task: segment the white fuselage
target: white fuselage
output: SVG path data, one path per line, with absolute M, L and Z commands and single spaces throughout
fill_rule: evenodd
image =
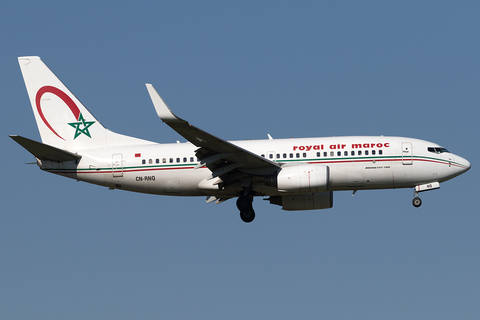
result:
M 422 140 L 401 137 L 367 136 L 350 136 L 344 137 L 283 139 L 231 141 L 235 145 L 285 166 L 307 163 L 327 165 L 330 171 L 328 191 L 372 189 L 407 188 L 429 183 L 446 181 L 468 170 L 470 165 L 467 160 L 448 152 L 436 153 L 441 147 L 436 144 Z M 149 143 L 144 145 L 124 146 L 81 150 L 82 158 L 77 162 L 61 162 L 43 161 L 39 164 L 44 170 L 79 180 L 118 189 L 161 195 L 235 197 L 243 188 L 239 185 L 220 190 L 215 179 L 208 179 L 212 172 L 206 167 L 195 168 L 199 162 L 195 156 L 196 147 L 192 143 L 158 144 Z M 285 195 L 286 193 L 265 184 L 261 179 L 254 181 L 253 188 L 257 195 Z

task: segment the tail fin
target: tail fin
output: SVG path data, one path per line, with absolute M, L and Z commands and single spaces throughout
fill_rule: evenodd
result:
M 76 150 L 116 145 L 132 145 L 143 144 L 151 142 L 114 133 L 106 129 L 84 106 L 42 61 L 39 57 L 31 56 L 29 57 L 19 57 L 18 59 L 30 100 L 41 137 L 43 143 L 65 150 Z
M 30 100 L 41 137 L 43 143 L 63 149 L 79 149 L 103 146 L 105 142 L 107 131 L 99 122 L 68 89 L 44 63 L 39 57 L 19 57 L 18 59 Z

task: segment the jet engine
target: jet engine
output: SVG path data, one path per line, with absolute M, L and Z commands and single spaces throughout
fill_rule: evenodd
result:
M 315 164 L 301 164 L 303 165 L 285 166 L 274 176 L 270 177 L 266 184 L 269 186 L 277 188 L 280 192 L 297 193 L 313 193 L 327 191 L 329 186 L 329 167 L 327 166 Z

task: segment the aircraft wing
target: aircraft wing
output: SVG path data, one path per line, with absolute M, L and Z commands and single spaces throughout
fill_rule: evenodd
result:
M 236 171 L 254 175 L 268 175 L 277 171 L 280 165 L 233 144 L 208 133 L 192 125 L 186 121 L 176 116 L 165 103 L 151 84 L 145 84 L 149 93 L 157 113 L 161 120 L 190 142 L 199 148 L 196 152 L 197 157 L 201 161 L 198 167 L 207 166 L 212 172 L 211 178 L 220 177 Z

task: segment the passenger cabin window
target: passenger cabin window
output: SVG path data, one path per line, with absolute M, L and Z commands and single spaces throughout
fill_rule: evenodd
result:
M 362 151 L 360 149 L 358 152 L 359 157 L 361 154 L 362 156 Z
M 324 157 L 327 157 L 328 153 L 326 152 L 324 152 Z
M 163 157 L 162 162 L 162 163 L 166 163 L 167 162 L 165 157 L 164 159 Z
M 376 154 L 375 150 L 372 150 L 372 155 L 375 155 Z
M 348 156 L 348 151 L 344 151 L 344 156 Z
M 369 156 L 367 155 L 369 155 L 369 151 L 367 150 L 365 150 L 365 155 Z
M 190 162 L 194 163 L 192 162 L 194 162 L 194 157 L 190 157 Z
M 303 157 L 306 158 L 307 156 L 307 154 L 305 153 L 303 153 Z
M 153 163 L 152 159 L 149 159 L 149 164 L 152 164 Z
M 157 158 L 156 161 L 157 165 L 158 163 L 159 165 L 160 159 Z
M 383 151 L 381 150 L 379 150 L 379 155 L 382 155 L 383 153 Z
M 142 159 L 142 164 L 146 164 L 146 160 L 144 159 Z
M 341 152 L 339 150 L 337 153 L 337 156 L 341 156 Z
M 317 152 L 317 157 L 321 157 L 321 153 L 319 152 Z

